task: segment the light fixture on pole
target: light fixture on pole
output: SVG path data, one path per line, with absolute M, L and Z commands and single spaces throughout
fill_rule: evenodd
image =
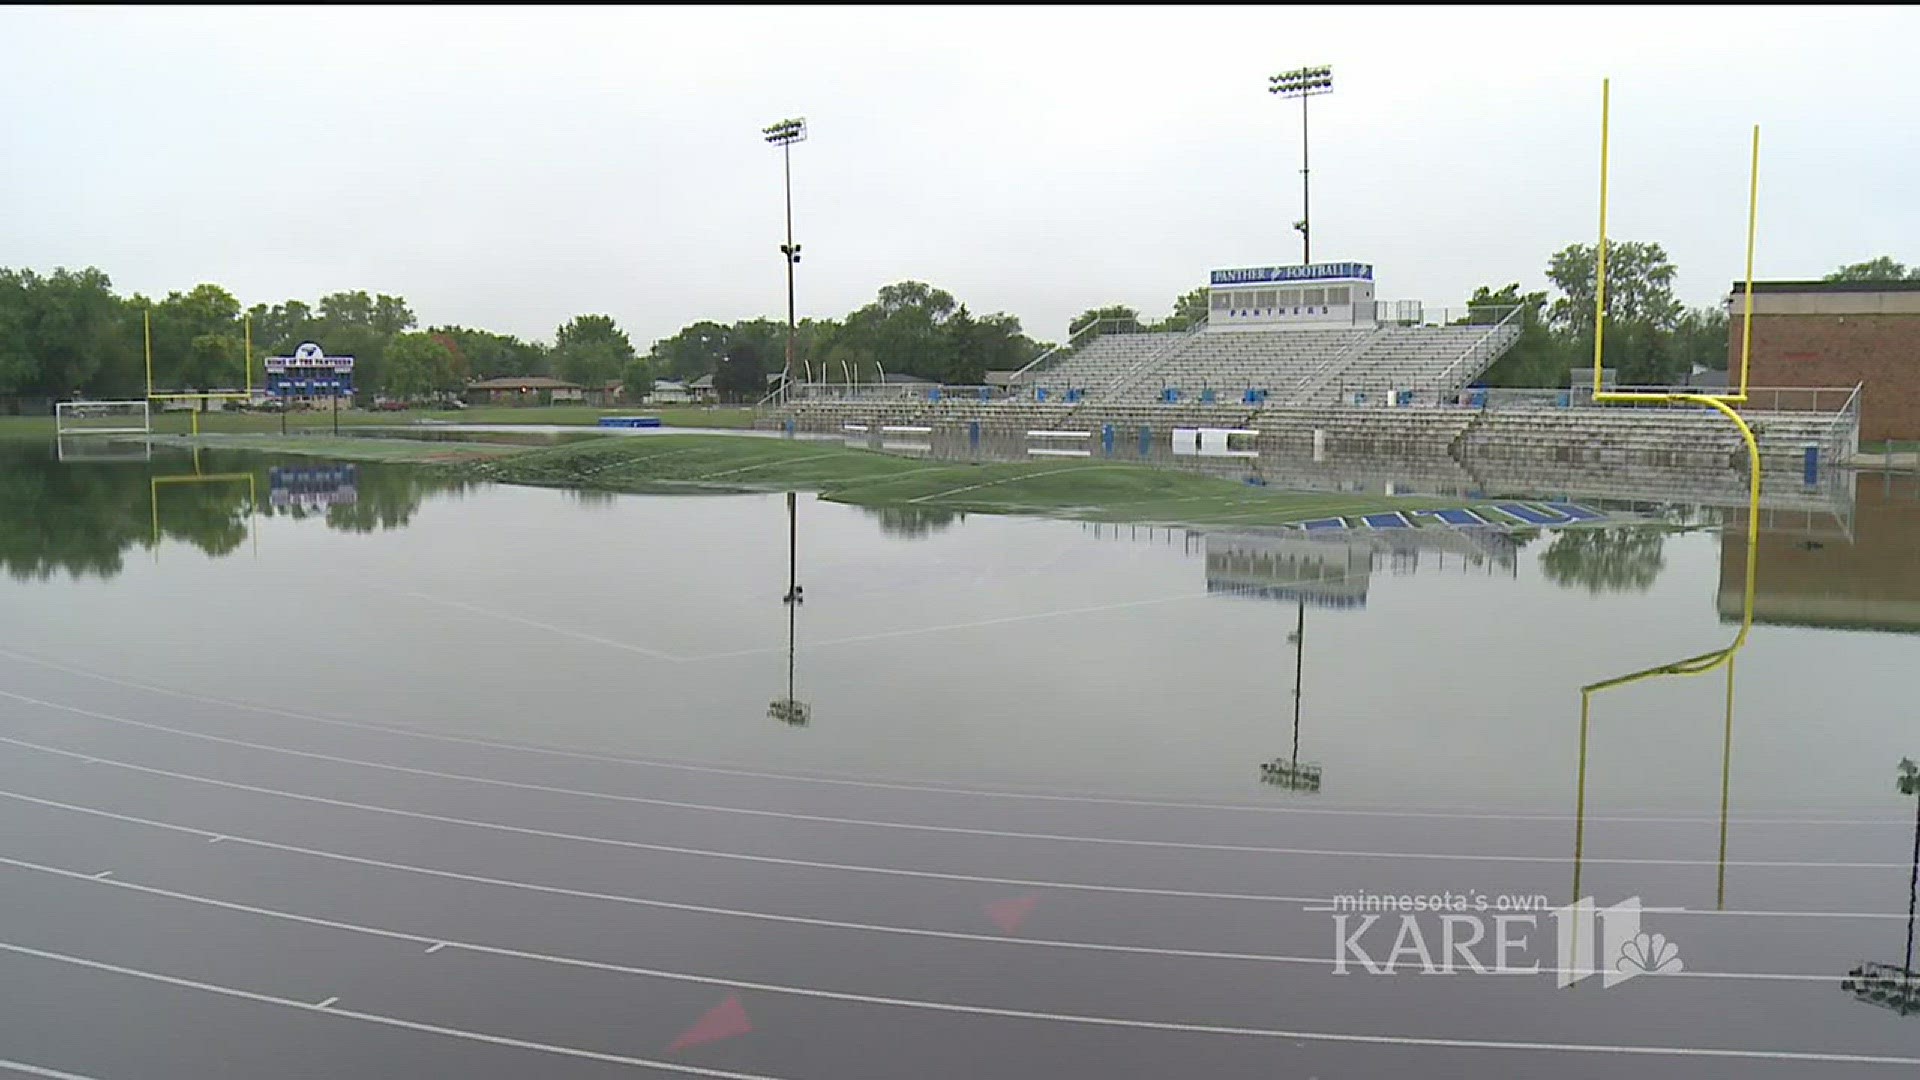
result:
M 1303 205 L 1302 218 L 1293 225 L 1301 235 L 1303 247 L 1303 264 L 1310 264 L 1310 230 L 1307 98 L 1332 91 L 1331 66 L 1306 67 L 1270 76 L 1269 92 L 1285 98 L 1300 98 L 1302 105 L 1302 183 Z
M 801 247 L 794 242 L 791 189 L 791 146 L 808 138 L 805 118 L 788 118 L 763 128 L 764 141 L 782 148 L 785 182 L 786 228 L 786 242 L 780 247 L 787 269 L 787 285 L 789 314 L 786 353 L 782 379 L 782 397 L 787 395 L 794 359 L 796 331 L 794 269 L 801 256 Z

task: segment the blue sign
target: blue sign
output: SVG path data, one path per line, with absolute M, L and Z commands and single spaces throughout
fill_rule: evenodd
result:
M 1214 286 L 1280 282 L 1309 281 L 1339 279 L 1372 279 L 1373 269 L 1371 265 L 1353 262 L 1282 266 L 1218 270 L 1211 271 L 1210 284 Z

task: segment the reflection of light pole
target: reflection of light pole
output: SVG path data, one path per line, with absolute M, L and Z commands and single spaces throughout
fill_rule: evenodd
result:
M 763 128 L 764 139 L 769 143 L 782 148 L 785 179 L 786 241 L 780 248 L 787 270 L 789 321 L 782 387 L 784 399 L 790 381 L 794 359 L 796 327 L 794 277 L 795 267 L 800 260 L 801 247 L 793 241 L 790 151 L 791 145 L 807 138 L 805 118 L 789 118 Z
M 1302 177 L 1303 205 L 1302 218 L 1293 226 L 1301 234 L 1303 246 L 1303 264 L 1310 264 L 1310 235 L 1307 103 L 1308 97 L 1332 92 L 1331 66 L 1319 66 L 1302 68 L 1270 76 L 1269 92 L 1287 98 L 1299 98 L 1302 103 Z
M 1906 947 L 1903 963 L 1896 972 L 1892 965 L 1869 962 L 1855 966 L 1841 983 L 1841 988 L 1859 1000 L 1892 1010 L 1902 1016 L 1920 1013 L 1920 993 L 1916 993 L 1914 963 L 1916 900 L 1920 898 L 1920 766 L 1910 759 L 1903 759 L 1900 764 L 1900 777 L 1896 786 L 1901 794 L 1916 798 L 1916 810 L 1912 869 L 1910 876 Z
M 1916 798 L 1916 810 L 1912 867 L 1910 874 L 1909 907 L 1905 956 L 1906 986 L 1906 999 L 1914 1002 L 1913 991 L 1916 900 L 1920 895 L 1920 768 L 1911 759 L 1903 759 L 1900 765 L 1901 775 L 1897 788 L 1903 795 Z
M 788 611 L 787 690 L 785 698 L 775 698 L 768 706 L 768 716 L 794 726 L 803 726 L 810 721 L 810 706 L 794 698 L 795 643 L 796 615 L 798 606 L 805 601 L 803 587 L 797 583 L 797 497 L 795 492 L 787 492 L 786 503 L 789 521 L 789 587 L 783 599 Z
M 1293 722 L 1291 754 L 1289 758 L 1266 762 L 1261 765 L 1262 780 L 1295 791 L 1319 792 L 1321 783 L 1322 769 L 1319 765 L 1301 763 L 1299 759 L 1300 717 L 1304 646 L 1304 596 L 1297 599 L 1296 630 L 1288 635 L 1288 640 L 1296 649 L 1296 669 L 1293 696 Z

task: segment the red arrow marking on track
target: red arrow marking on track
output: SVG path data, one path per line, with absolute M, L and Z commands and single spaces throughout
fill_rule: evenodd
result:
M 733 994 L 702 1016 L 697 1022 L 678 1037 L 668 1048 L 669 1053 L 723 1039 L 749 1033 L 752 1027 L 737 994 Z
M 1004 933 L 1010 934 L 1016 932 L 1031 913 L 1037 903 L 1037 897 L 1029 895 L 1021 897 L 990 902 L 985 905 L 985 910 L 990 920 Z

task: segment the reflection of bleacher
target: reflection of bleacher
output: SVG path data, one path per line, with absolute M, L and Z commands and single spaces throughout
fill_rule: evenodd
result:
M 1395 573 L 1415 573 L 1431 555 L 1437 568 L 1446 570 L 1449 558 L 1461 569 L 1484 567 L 1512 571 L 1517 562 L 1518 541 L 1505 530 L 1490 528 L 1410 528 L 1364 532 L 1348 530 L 1262 533 L 1208 533 L 1204 537 L 1207 589 L 1213 593 L 1331 608 L 1364 608 L 1372 573 L 1383 568 Z

